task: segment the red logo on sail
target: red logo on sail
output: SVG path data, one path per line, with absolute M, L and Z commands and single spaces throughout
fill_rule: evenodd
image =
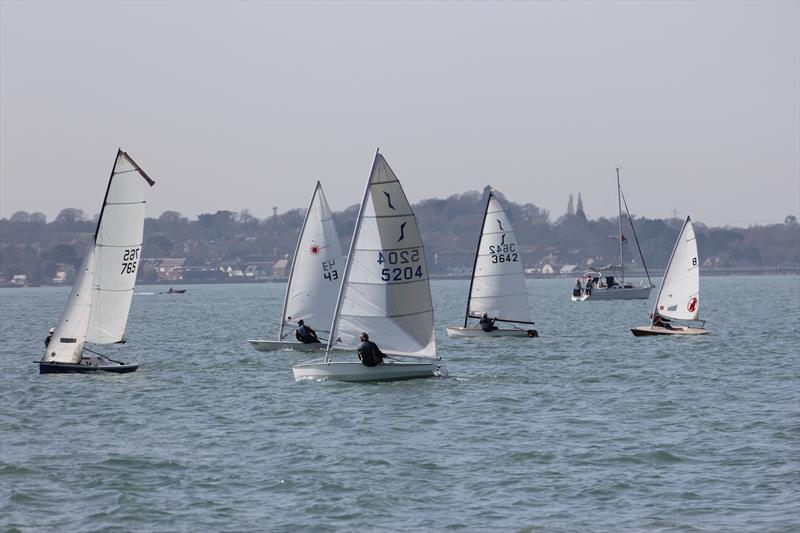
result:
M 698 301 L 696 297 L 692 297 L 689 301 L 687 307 L 687 308 L 689 312 L 693 312 L 696 310 Z
M 317 255 L 321 252 L 321 248 L 317 243 L 313 242 L 309 249 L 310 253 L 313 255 Z

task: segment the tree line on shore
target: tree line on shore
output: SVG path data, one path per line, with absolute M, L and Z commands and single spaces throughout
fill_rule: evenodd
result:
M 237 212 L 225 210 L 201 214 L 192 220 L 175 211 L 167 211 L 155 218 L 146 218 L 142 258 L 185 258 L 187 265 L 220 266 L 272 261 L 291 257 L 304 216 L 304 209 L 294 209 L 262 219 L 252 216 L 248 210 Z M 617 218 L 587 218 L 580 195 L 575 208 L 571 195 L 565 214 L 553 220 L 549 212 L 530 203 L 516 204 L 498 194 L 514 226 L 525 267 L 537 269 L 546 264 L 553 266 L 576 265 L 580 269 L 590 265 L 595 267 L 618 263 L 619 242 L 611 237 L 619 234 Z M 64 265 L 79 266 L 95 229 L 97 214 L 92 219 L 79 209 L 65 208 L 49 223 L 44 214 L 20 211 L 0 220 L 0 273 L 6 280 L 23 273 L 31 283 L 48 283 Z M 776 268 L 800 265 L 800 227 L 795 216 L 788 215 L 783 223 L 745 228 L 709 227 L 702 223 L 702 215 L 694 220 L 701 262 L 715 268 Z M 414 205 L 432 273 L 442 275 L 471 268 L 488 189 L 482 192 L 472 191 L 442 199 L 426 199 Z M 634 242 L 638 239 L 648 268 L 665 268 L 682 220 L 674 219 L 651 219 L 634 216 L 634 227 L 623 217 L 626 268 L 642 269 Z M 333 215 L 344 246 L 348 246 L 359 206 L 352 206 Z

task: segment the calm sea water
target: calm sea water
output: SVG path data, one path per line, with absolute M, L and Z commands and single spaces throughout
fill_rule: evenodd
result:
M 245 340 L 274 336 L 283 295 L 282 284 L 190 286 L 183 296 L 154 295 L 163 287 L 137 287 L 122 359 L 143 364 L 137 373 L 120 376 L 38 375 L 36 365 L 47 329 L 58 319 L 69 289 L 2 290 L 0 303 L 0 529 L 14 531 L 268 531 L 431 530 L 552 531 L 798 531 L 800 527 L 800 389 L 799 278 L 702 278 L 701 312 L 713 334 L 696 338 L 634 338 L 627 328 L 647 323 L 650 301 L 570 303 L 571 280 L 530 280 L 528 284 L 540 339 L 448 340 L 443 327 L 462 318 L 468 281 L 434 281 L 438 347 L 451 375 L 447 378 L 376 384 L 294 383 L 289 365 L 300 357 L 286 352 L 270 354 L 253 351 Z

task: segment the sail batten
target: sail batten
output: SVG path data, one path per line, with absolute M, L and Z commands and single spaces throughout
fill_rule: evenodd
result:
M 332 326 L 329 348 L 346 348 L 353 349 L 358 345 L 361 332 L 367 332 L 385 353 L 426 358 L 436 358 L 435 335 L 433 325 L 433 308 L 424 249 L 416 218 L 400 183 L 381 154 L 376 153 L 360 208 Z

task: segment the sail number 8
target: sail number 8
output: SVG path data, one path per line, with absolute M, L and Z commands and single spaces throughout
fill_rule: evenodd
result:
M 381 265 L 386 265 L 390 268 L 381 268 L 381 280 L 385 282 L 394 281 L 404 281 L 423 278 L 424 274 L 420 260 L 420 249 L 410 249 L 412 250 L 391 251 L 387 252 L 379 251 L 378 254 L 377 263 Z
M 124 250 L 121 274 L 130 274 L 135 273 L 139 256 L 140 250 L 138 247 L 133 249 L 128 249 Z

